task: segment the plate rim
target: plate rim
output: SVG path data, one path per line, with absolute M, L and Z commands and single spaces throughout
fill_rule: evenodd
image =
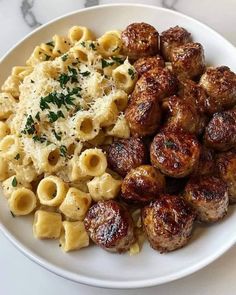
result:
M 231 237 L 226 244 L 221 247 L 206 259 L 203 260 L 174 274 L 163 276 L 159 278 L 145 279 L 141 280 L 123 281 L 106 280 L 85 276 L 77 273 L 77 274 L 61 268 L 48 261 L 29 249 L 29 248 L 18 240 L 14 236 L 0 220 L 0 229 L 4 236 L 25 256 L 45 269 L 61 277 L 72 281 L 90 286 L 107 288 L 118 289 L 128 289 L 150 287 L 155 286 L 174 281 L 187 276 L 205 267 L 217 259 L 233 246 L 236 242 L 236 235 Z M 209 31 L 209 30 L 219 38 L 225 42 L 230 49 L 236 54 L 236 49 L 233 44 L 214 29 L 200 21 L 183 13 L 162 7 L 152 5 L 129 3 L 115 3 L 111 4 L 106 4 L 75 10 L 55 18 L 37 28 L 19 40 L 16 44 L 9 48 L 5 54 L 0 59 L 0 66 L 7 56 L 11 54 L 20 44 L 24 42 L 33 35 L 44 29 L 46 27 L 55 22 L 85 11 L 98 10 L 108 7 L 108 8 L 115 7 L 142 7 L 156 10 L 165 11 L 174 15 L 178 15 L 183 18 L 196 23 Z

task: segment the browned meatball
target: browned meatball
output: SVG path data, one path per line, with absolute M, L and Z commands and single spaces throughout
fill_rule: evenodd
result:
M 166 184 L 166 186 L 165 193 L 170 194 L 178 195 L 183 193 L 181 192 L 183 192 L 187 182 L 188 182 L 189 178 L 188 177 L 182 178 L 174 178 L 166 176 L 165 178 Z
M 133 222 L 131 217 L 127 209 L 117 202 L 113 200 L 107 201 L 101 201 L 93 205 L 89 210 L 84 220 L 85 228 L 93 242 L 95 243 L 104 249 L 113 252 L 123 252 L 128 250 L 134 241 L 134 231 Z
M 160 108 L 158 100 L 155 95 L 143 92 L 138 95 L 133 96 L 125 112 L 125 116 L 128 122 L 132 136 L 138 136 L 143 137 L 141 136 L 151 135 L 156 132 L 160 124 L 161 114 Z
M 123 44 L 122 49 L 123 54 L 128 56 L 131 60 L 135 60 L 142 57 L 145 57 L 154 55 L 158 53 L 158 43 L 159 35 L 156 29 L 152 26 L 146 23 L 141 22 L 143 23 L 133 23 L 128 26 L 121 34 L 122 44 Z
M 236 146 L 236 109 L 232 109 L 232 110 L 225 111 L 220 113 L 216 113 L 211 120 L 207 126 L 205 132 L 204 139 L 205 137 L 205 142 L 207 146 L 219 151 L 226 151 Z
M 142 75 L 141 77 L 137 82 L 134 89 L 133 96 L 138 95 L 142 92 L 150 93 L 154 95 L 159 99 L 161 99 L 172 95 L 176 93 L 178 89 L 178 81 L 176 77 L 169 69 L 165 68 L 155 68 L 151 70 Z
M 157 56 L 139 58 L 134 64 L 134 66 L 138 74 L 138 78 L 139 77 L 148 71 L 155 68 L 159 67 L 163 68 L 165 67 L 165 63 L 163 59 L 160 55 L 155 55 Z
M 186 43 L 191 42 L 191 35 L 188 31 L 181 27 L 177 26 L 175 26 L 161 33 L 160 40 L 160 47 L 161 53 L 165 59 L 165 60 L 170 61 L 171 59 L 171 54 L 173 49 L 177 47 Z
M 188 241 L 191 235 L 195 215 L 190 206 L 181 198 L 177 196 L 171 195 L 163 195 L 159 199 L 143 208 L 142 213 L 142 219 L 145 231 L 150 244 L 152 248 L 161 252 L 167 252 L 175 250 L 184 246 Z
M 185 189 L 184 196 L 185 200 L 191 204 L 196 211 L 198 220 L 204 222 L 215 222 L 221 219 L 226 215 L 228 208 L 229 199 L 226 184 L 219 178 L 212 176 L 203 176 L 199 178 L 192 178 L 188 183 Z
M 217 166 L 220 178 L 224 180 L 224 181 L 227 185 L 228 189 L 230 203 L 236 203 L 236 150 L 231 151 L 219 154 L 218 157 L 217 162 Z
M 165 127 L 171 130 L 180 130 L 191 133 L 201 134 L 205 126 L 206 120 L 204 116 L 199 113 L 194 100 L 191 97 L 181 98 L 177 96 L 172 96 L 163 102 L 162 108 L 167 111 L 168 117 L 166 122 Z
M 204 51 L 202 45 L 198 43 L 188 43 L 181 46 L 174 48 L 172 51 L 171 59 L 173 72 L 180 78 L 182 78 L 193 79 L 198 77 L 204 72 L 205 68 L 205 62 Z
M 197 107 L 198 112 L 203 113 L 207 113 L 208 111 L 208 107 L 209 103 L 208 98 L 205 91 L 204 90 L 201 86 L 197 84 L 193 81 L 188 79 L 185 79 L 180 81 L 180 85 L 179 92 L 180 97 L 186 98 L 190 98 L 195 101 L 196 109 Z
M 110 168 L 122 176 L 125 176 L 130 170 L 139 166 L 146 163 L 147 159 L 147 153 L 146 148 L 142 140 L 138 138 L 136 138 L 130 137 L 132 138 L 118 140 L 112 143 L 109 147 L 107 153 L 107 158 Z
M 229 68 L 225 66 L 215 68 L 211 67 L 206 70 L 206 71 L 202 76 L 200 80 L 200 84 L 206 92 L 208 96 L 207 109 L 208 113 L 212 114 L 229 108 L 236 104 L 236 74 L 232 72 Z
M 197 176 L 212 175 L 216 173 L 215 156 L 215 155 L 214 151 L 204 146 L 201 146 L 200 156 L 198 164 L 196 165 L 192 174 L 192 175 Z
M 153 166 L 160 169 L 162 173 L 172 177 L 178 178 L 183 177 L 189 175 L 193 171 L 194 167 L 198 162 L 200 153 L 200 146 L 195 136 L 188 133 L 177 131 L 173 132 L 165 130 L 156 135 L 153 140 L 150 151 L 151 162 Z
M 159 171 L 153 167 L 149 165 L 143 165 L 131 170 L 126 176 L 123 180 L 121 190 L 122 194 L 121 195 L 124 200 L 133 202 L 138 203 L 144 204 L 158 198 L 160 194 L 164 191 L 165 183 L 165 179 L 163 175 Z

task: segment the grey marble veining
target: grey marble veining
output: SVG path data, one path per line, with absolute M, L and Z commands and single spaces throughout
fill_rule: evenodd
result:
M 22 14 L 23 18 L 27 25 L 31 28 L 35 28 L 41 25 L 41 23 L 37 21 L 37 20 L 33 12 L 32 13 L 32 9 L 34 5 L 35 0 L 23 0 L 20 7 Z

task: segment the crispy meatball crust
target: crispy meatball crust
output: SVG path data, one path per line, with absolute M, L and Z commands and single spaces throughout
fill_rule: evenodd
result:
M 201 146 L 200 155 L 199 161 L 197 165 L 196 165 L 192 174 L 192 176 L 197 176 L 212 175 L 216 173 L 215 156 L 215 154 L 213 150 L 208 148 L 204 146 Z
M 159 55 L 155 55 L 157 56 L 139 58 L 133 65 L 135 68 L 138 74 L 138 77 L 140 77 L 145 73 L 150 70 L 159 67 L 164 68 L 165 66 L 165 62 L 163 58 Z
M 217 161 L 217 166 L 220 178 L 227 184 L 229 196 L 229 200 L 231 204 L 236 203 L 236 150 L 234 150 L 227 152 L 218 154 Z
M 227 213 L 229 200 L 226 183 L 219 178 L 212 176 L 202 176 L 202 177 L 190 179 L 185 189 L 184 196 L 185 200 L 193 206 L 197 213 L 197 217 L 199 221 L 204 222 L 215 222 L 223 218 Z
M 152 165 L 160 170 L 164 174 L 172 177 L 179 178 L 189 175 L 193 171 L 194 167 L 198 162 L 200 153 L 200 146 L 195 136 L 188 133 L 177 131 L 173 132 L 166 130 L 164 130 L 155 136 L 151 145 L 150 153 L 151 161 Z
M 149 93 L 155 95 L 158 99 L 162 99 L 169 96 L 176 94 L 176 93 L 178 89 L 178 81 L 176 77 L 169 69 L 165 68 L 155 68 L 151 70 L 142 75 L 140 79 L 137 81 L 133 94 L 134 96 L 139 94 L 143 92 Z
M 190 97 L 181 98 L 177 96 L 172 96 L 163 102 L 162 108 L 167 111 L 168 115 L 167 120 L 165 124 L 165 128 L 172 130 L 180 130 L 191 133 L 196 134 L 201 134 L 206 124 L 206 120 L 204 116 L 199 113 L 194 98 Z
M 128 122 L 132 136 L 140 136 L 140 137 L 154 134 L 159 127 L 161 118 L 161 113 L 159 104 L 158 99 L 154 95 L 143 92 L 138 95 L 132 97 L 128 106 L 125 111 L 125 116 Z
M 117 202 L 113 200 L 107 201 L 101 201 L 93 205 L 89 210 L 84 220 L 85 228 L 93 242 L 101 247 L 106 250 L 112 252 L 124 252 L 128 250 L 134 241 L 134 230 L 132 218 L 129 214 L 128 210 L 121 205 Z
M 121 34 L 122 44 L 122 53 L 127 56 L 132 60 L 136 60 L 142 57 L 152 56 L 158 53 L 158 43 L 159 35 L 156 29 L 152 26 L 146 23 L 133 23 L 128 26 Z
M 143 165 L 131 170 L 128 174 L 127 174 L 122 183 L 121 191 L 121 195 L 122 199 L 126 201 L 130 201 L 136 203 L 144 204 L 153 200 L 157 199 L 164 190 L 165 186 L 165 179 L 163 175 L 159 171 L 153 167 L 149 165 Z
M 146 148 L 143 142 L 140 138 L 136 138 L 130 137 L 132 138 L 118 140 L 112 143 L 109 147 L 107 153 L 107 158 L 110 168 L 119 174 L 124 177 L 130 170 L 146 163 L 147 161 L 147 153 Z
M 211 119 L 206 128 L 204 137 L 205 143 L 208 147 L 212 148 L 218 151 L 226 151 L 236 146 L 236 109 L 231 109 L 233 110 L 230 110 L 219 113 L 214 114 L 213 118 Z
M 206 107 L 207 107 L 207 112 L 211 114 L 225 110 L 230 108 L 236 104 L 236 74 L 232 72 L 229 67 L 223 66 L 215 68 L 211 67 L 206 70 L 206 71 L 202 76 L 200 80 L 200 84 L 206 92 L 208 96 Z
M 198 77 L 204 72 L 205 68 L 205 62 L 204 51 L 202 45 L 198 43 L 188 43 L 181 46 L 174 48 L 172 51 L 171 59 L 173 72 L 180 78 L 182 78 L 193 79 Z
M 171 54 L 173 49 L 186 43 L 191 42 L 191 35 L 188 31 L 181 27 L 177 26 L 175 26 L 161 33 L 160 38 L 160 47 L 161 53 L 165 60 L 170 61 L 171 59 Z
M 177 196 L 165 194 L 163 195 L 157 200 L 144 207 L 142 211 L 142 218 L 143 224 L 147 237 L 152 248 L 161 252 L 167 252 L 175 250 L 184 246 L 188 241 L 191 235 L 193 223 L 195 218 L 195 214 L 189 205 L 181 198 Z
M 208 113 L 208 108 L 209 102 L 208 97 L 206 94 L 206 93 L 202 87 L 193 81 L 188 79 L 185 79 L 180 81 L 179 94 L 180 97 L 186 98 L 190 98 L 195 101 L 195 104 L 197 108 L 197 111 L 202 114 L 203 113 Z

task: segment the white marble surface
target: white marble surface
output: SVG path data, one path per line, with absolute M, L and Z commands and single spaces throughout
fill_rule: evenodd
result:
M 236 294 L 236 271 L 235 267 L 236 263 L 236 246 L 211 265 L 191 276 L 168 284 L 147 289 L 120 291 L 122 290 L 113 290 L 101 289 L 80 285 L 63 279 L 45 270 L 26 258 L 11 245 L 0 232 L 0 295 L 25 294 L 43 295 L 55 294 L 59 295 L 70 294 L 87 294 L 115 295 L 119 294 L 138 295 L 145 294 L 150 295 L 155 294 L 162 295 L 177 294 L 206 295 L 215 294 L 232 295 Z M 39 25 L 68 12 L 87 6 L 117 2 L 143 3 L 156 5 L 178 10 L 208 24 L 219 32 L 236 46 L 236 36 L 235 32 L 236 22 L 235 14 L 236 8 L 236 0 L 206 0 L 202 1 L 196 0 L 145 0 L 139 1 L 135 0 L 125 1 L 91 0 L 0 0 L 0 58 L 5 54 L 10 47 Z

